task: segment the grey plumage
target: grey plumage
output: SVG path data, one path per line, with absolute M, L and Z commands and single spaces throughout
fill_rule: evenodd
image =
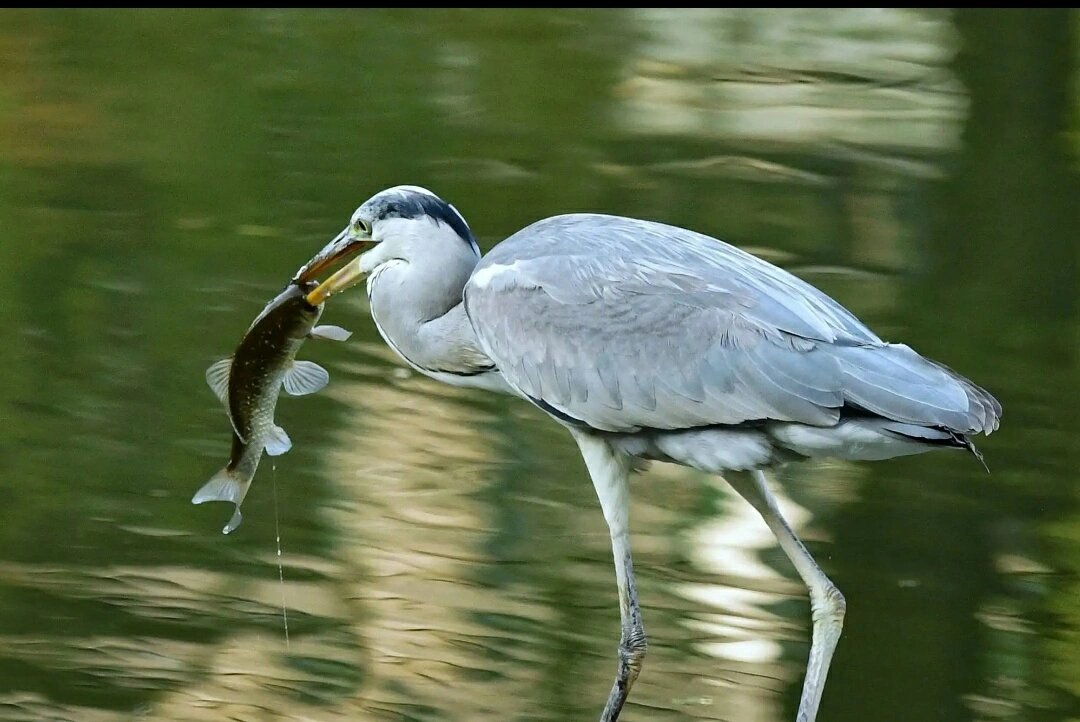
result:
M 383 338 L 414 368 L 445 383 L 508 392 L 526 399 L 567 427 L 582 453 L 611 535 L 622 622 L 617 674 L 600 722 L 616 722 L 647 653 L 630 552 L 628 476 L 641 459 L 665 460 L 724 475 L 734 490 L 758 510 L 808 588 L 814 613 L 811 648 L 797 720 L 814 722 L 846 609 L 844 598 L 811 557 L 778 510 L 761 470 L 785 462 L 817 457 L 874 460 L 946 447 L 966 448 L 980 458 L 969 437 L 997 429 L 1002 408 L 989 392 L 904 345 L 885 343 L 838 303 L 797 277 L 712 237 L 659 223 L 595 214 L 563 215 L 536 222 L 508 238 L 482 259 L 459 212 L 427 190 L 401 185 L 377 194 L 358 208 L 346 228 L 297 274 L 303 281 L 362 242 L 377 244 L 320 286 L 307 300 L 315 304 L 367 276 L 372 315 Z
M 833 299 L 788 273 L 734 247 L 698 233 L 657 223 L 595 214 L 557 216 L 533 224 L 504 241 L 481 260 L 464 289 L 465 308 L 481 345 L 514 388 L 585 426 L 601 431 L 628 433 L 776 421 L 829 428 L 848 415 L 873 414 L 888 420 L 960 434 L 990 432 L 997 427 L 1001 406 L 982 389 L 900 344 L 886 344 Z

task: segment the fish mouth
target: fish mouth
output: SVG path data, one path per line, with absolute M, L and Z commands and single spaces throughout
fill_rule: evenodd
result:
M 358 238 L 350 234 L 350 229 L 346 228 L 337 235 L 310 260 L 298 270 L 292 281 L 302 286 L 310 282 L 315 281 L 316 277 L 339 262 L 351 256 L 360 249 L 365 242 L 371 243 L 370 239 Z

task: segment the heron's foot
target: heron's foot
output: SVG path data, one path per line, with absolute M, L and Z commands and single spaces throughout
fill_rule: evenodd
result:
M 635 623 L 631 626 L 623 628 L 618 651 L 618 663 L 616 679 L 599 722 L 616 722 L 632 687 L 640 672 L 647 650 L 647 641 L 644 629 L 639 619 L 634 619 Z

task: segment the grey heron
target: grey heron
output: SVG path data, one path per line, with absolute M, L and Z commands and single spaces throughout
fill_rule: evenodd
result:
M 600 719 L 615 722 L 641 669 L 647 645 L 631 559 L 628 479 L 638 459 L 666 461 L 721 475 L 759 512 L 808 588 L 812 611 L 811 649 L 796 721 L 815 721 L 831 659 L 841 632 L 847 603 L 782 516 L 767 483 L 764 471 L 785 462 L 823 457 L 874 460 L 944 448 L 975 450 L 969 436 L 996 430 L 1002 407 L 989 392 L 902 344 L 885 343 L 839 303 L 794 275 L 713 237 L 661 223 L 600 214 L 561 215 L 540 220 L 510 236 L 483 257 L 463 215 L 435 194 L 417 186 L 398 186 L 379 192 L 357 208 L 347 226 L 296 274 L 299 281 L 309 281 L 362 248 L 370 247 L 315 288 L 307 299 L 316 304 L 366 278 L 372 317 L 382 338 L 413 369 L 448 384 L 512 393 L 530 402 L 568 429 L 581 451 L 610 532 L 622 621 L 616 677 Z

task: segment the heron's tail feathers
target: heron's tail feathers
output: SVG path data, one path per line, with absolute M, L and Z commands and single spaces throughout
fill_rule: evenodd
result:
M 839 363 L 843 378 L 842 385 L 845 401 L 855 407 L 896 422 L 945 430 L 960 435 L 983 433 L 989 434 L 998 427 L 1002 406 L 992 395 L 947 367 L 925 358 L 904 344 L 886 344 L 882 346 L 837 346 L 830 350 Z

